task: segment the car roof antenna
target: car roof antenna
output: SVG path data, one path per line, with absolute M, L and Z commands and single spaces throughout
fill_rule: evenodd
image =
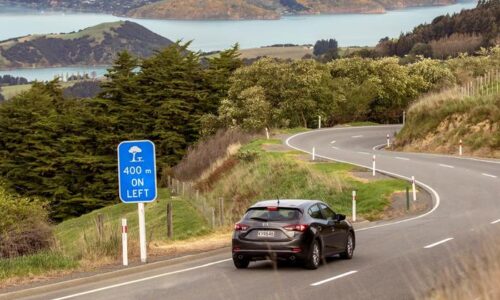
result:
M 277 200 L 277 207 L 279 207 L 280 203 L 280 199 L 278 195 Z

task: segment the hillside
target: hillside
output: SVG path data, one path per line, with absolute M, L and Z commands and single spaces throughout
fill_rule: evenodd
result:
M 452 15 L 445 15 L 437 17 L 429 24 L 425 24 L 417 26 L 409 33 L 403 34 L 397 39 L 393 39 L 385 38 L 380 41 L 377 47 L 377 51 L 380 56 L 404 56 L 408 54 L 444 59 L 450 56 L 454 57 L 461 53 L 467 53 L 472 54 L 482 47 L 488 47 L 500 44 L 500 33 L 498 29 L 500 22 L 500 0 L 481 0 L 476 8 L 462 11 Z
M 0 69 L 30 67 L 48 67 L 78 65 L 111 65 L 118 52 L 126 50 L 140 57 L 147 57 L 152 55 L 154 51 L 169 46 L 173 42 L 162 37 L 133 22 L 125 21 L 126 22 L 105 23 L 79 31 L 65 34 L 33 35 L 6 40 L 0 42 Z
M 495 81 L 495 73 L 476 81 L 473 85 L 476 88 L 462 88 L 445 91 L 425 97 L 413 105 L 408 112 L 407 123 L 399 134 L 394 145 L 398 150 L 425 152 L 434 152 L 458 155 L 460 139 L 463 143 L 463 151 L 466 156 L 476 156 L 500 158 L 500 105 L 499 80 Z
M 393 9 L 418 6 L 439 5 L 455 4 L 456 0 L 413 0 L 409 1 L 395 0 L 305 0 L 238 0 L 234 1 L 224 0 L 164 0 L 156 2 L 131 10 L 128 14 L 128 16 L 139 18 L 184 19 L 276 19 L 283 15 L 355 13 L 383 13 L 389 9 Z

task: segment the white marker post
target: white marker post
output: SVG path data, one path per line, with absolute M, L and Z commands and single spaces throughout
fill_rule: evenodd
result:
M 312 161 L 315 161 L 316 155 L 315 147 L 313 147 L 312 150 Z
M 321 122 L 321 116 L 318 116 L 318 129 L 322 129 L 321 128 L 322 123 L 321 125 L 322 120 Z
M 462 139 L 460 139 L 459 144 L 459 156 L 463 156 L 463 144 Z
M 416 193 L 416 183 L 415 178 L 416 177 L 412 176 L 412 187 L 413 201 L 416 201 L 417 200 Z
M 356 191 L 354 191 L 356 190 L 352 191 L 352 221 L 355 222 L 356 222 Z
M 145 216 L 145 208 L 144 203 L 138 203 L 139 228 L 140 249 L 140 256 L 142 264 L 147 262 L 147 258 L 146 237 Z
M 390 145 L 390 136 L 391 135 L 387 134 L 387 146 L 389 149 Z
M 265 129 L 267 140 L 271 139 L 270 138 L 269 129 L 266 127 Z
M 122 221 L 122 250 L 123 262 L 123 266 L 128 266 L 128 232 L 127 219 L 123 218 Z
M 373 155 L 372 164 L 372 175 L 375 176 L 376 176 L 376 155 Z

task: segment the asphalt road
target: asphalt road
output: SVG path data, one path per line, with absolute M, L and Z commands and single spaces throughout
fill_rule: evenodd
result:
M 235 270 L 229 252 L 141 273 L 63 289 L 53 293 L 33 297 L 28 299 L 265 299 L 408 299 L 421 298 L 435 281 L 445 270 L 454 270 L 454 266 L 473 254 L 487 250 L 484 244 L 500 232 L 500 212 L 500 161 L 468 159 L 435 155 L 401 153 L 373 150 L 375 146 L 385 143 L 387 134 L 393 134 L 400 126 L 378 126 L 341 129 L 324 129 L 292 136 L 287 142 L 290 147 L 310 153 L 314 146 L 318 156 L 371 167 L 372 155 L 377 154 L 377 168 L 396 175 L 407 177 L 413 176 L 434 195 L 434 209 L 418 217 L 382 223 L 357 231 L 357 246 L 354 259 L 348 261 L 333 259 L 313 272 L 299 267 L 283 267 L 276 269 L 268 262 L 252 263 L 248 270 Z

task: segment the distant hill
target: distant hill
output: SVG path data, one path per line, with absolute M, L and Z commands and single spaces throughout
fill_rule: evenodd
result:
M 283 15 L 306 14 L 325 14 L 348 13 L 383 13 L 387 10 L 408 7 L 438 5 L 445 5 L 457 2 L 456 0 L 230 0 L 164 0 L 155 2 L 130 10 L 128 16 L 139 18 L 186 19 L 278 19 Z
M 419 25 L 411 32 L 402 35 L 397 39 L 392 39 L 386 38 L 381 40 L 377 46 L 377 50 L 381 56 L 391 56 L 393 55 L 404 56 L 408 54 L 421 55 L 428 57 L 441 58 L 446 58 L 450 56 L 455 56 L 461 53 L 474 53 L 482 47 L 488 47 L 500 44 L 500 0 L 480 0 L 476 8 L 462 11 L 452 15 L 445 15 L 437 17 L 429 24 Z
M 6 40 L 0 42 L 0 68 L 41 67 L 69 66 L 74 65 L 108 65 L 112 63 L 117 53 L 121 51 L 126 50 L 140 57 L 147 57 L 153 54 L 155 50 L 160 49 L 172 44 L 173 42 L 133 22 L 125 21 L 123 22 L 105 23 L 76 32 L 65 34 L 33 35 Z

